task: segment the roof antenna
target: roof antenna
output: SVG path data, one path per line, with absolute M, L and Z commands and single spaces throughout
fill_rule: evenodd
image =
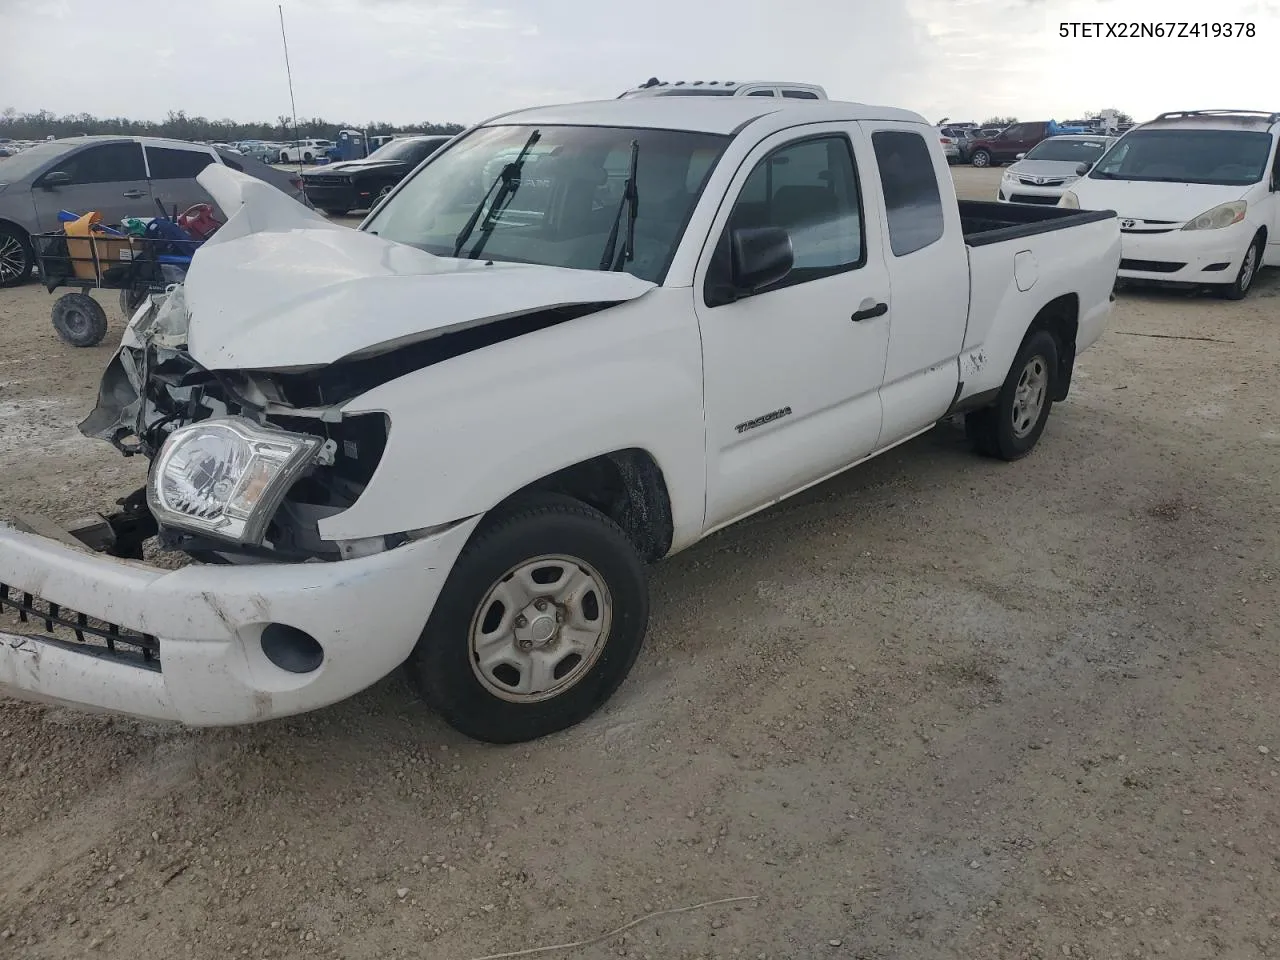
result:
M 291 69 L 289 60 L 282 5 L 278 3 L 278 9 L 281 27 L 287 78 L 291 101 L 294 133 L 295 138 L 294 147 L 297 152 L 299 178 L 303 175 L 302 164 L 302 150 L 298 132 L 296 105 L 292 83 Z

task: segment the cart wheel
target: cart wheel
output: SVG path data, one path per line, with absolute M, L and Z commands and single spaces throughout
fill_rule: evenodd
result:
M 126 320 L 130 320 L 133 315 L 149 295 L 147 290 L 138 290 L 125 287 L 121 289 L 119 299 L 120 308 Z
M 107 318 L 104 308 L 89 295 L 81 293 L 69 293 L 58 299 L 52 309 L 52 321 L 56 331 L 65 342 L 78 347 L 91 347 L 101 342 L 107 332 Z

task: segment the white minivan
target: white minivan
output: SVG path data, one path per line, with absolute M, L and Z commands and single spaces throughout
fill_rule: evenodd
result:
M 1165 113 L 1130 130 L 1065 193 L 1059 204 L 1064 207 L 1116 211 L 1121 220 L 1123 254 L 1118 275 L 1121 279 L 1213 285 L 1229 300 L 1245 297 L 1261 266 L 1280 266 L 1280 158 L 1276 154 L 1280 133 L 1280 112 L 1233 110 L 1198 110 Z

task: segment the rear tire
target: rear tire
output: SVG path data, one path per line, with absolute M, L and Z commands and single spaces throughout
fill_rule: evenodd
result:
M 350 211 L 346 208 L 326 208 L 322 208 L 324 213 L 331 217 L 343 217 Z
M 456 730 L 475 739 L 499 744 L 529 741 L 577 724 L 606 702 L 631 670 L 640 650 L 648 622 L 647 572 L 631 541 L 611 519 L 581 502 L 560 495 L 539 495 L 502 509 L 485 520 L 457 559 L 407 666 L 427 702 Z
M 0 225 L 0 288 L 16 287 L 27 282 L 32 273 L 35 259 L 33 250 L 29 237 L 21 228 L 9 225 Z
M 58 298 L 52 309 L 52 323 L 59 336 L 70 345 L 78 347 L 91 347 L 101 342 L 107 331 L 108 325 L 105 311 L 101 305 L 88 294 L 70 293 Z
M 994 404 L 967 414 L 965 420 L 966 434 L 980 453 L 1007 461 L 1019 460 L 1033 449 L 1043 431 L 1051 410 L 1058 367 L 1058 345 L 1054 337 L 1045 329 L 1036 329 L 1025 338 Z
M 1264 237 L 1260 232 L 1253 240 L 1242 261 L 1241 267 L 1234 282 L 1221 288 L 1221 296 L 1228 300 L 1236 301 L 1244 299 L 1252 287 L 1264 255 Z
M 991 155 L 986 149 L 980 149 L 973 152 L 970 159 L 970 163 L 975 167 L 984 168 L 991 165 Z

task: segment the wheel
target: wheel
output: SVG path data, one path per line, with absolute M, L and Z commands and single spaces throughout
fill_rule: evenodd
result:
M 303 153 L 303 162 L 308 163 L 312 163 L 314 159 L 314 155 L 309 152 Z
M 340 217 L 344 216 L 349 212 L 347 208 L 323 208 L 323 212 L 332 217 Z
M 278 158 L 278 162 L 282 164 L 289 162 L 289 158 L 286 151 L 281 151 Z
M 89 347 L 100 343 L 107 331 L 107 318 L 104 308 L 88 294 L 70 293 L 58 298 L 52 309 L 52 322 L 59 336 L 69 344 L 79 347 Z
M 980 149 L 973 152 L 970 161 L 973 166 L 982 168 L 987 167 L 991 164 L 991 155 L 986 149 Z
M 645 568 L 628 536 L 607 517 L 581 502 L 557 495 L 541 495 L 499 512 L 481 526 L 456 561 L 407 667 L 428 702 L 453 728 L 473 738 L 494 743 L 516 743 L 535 739 L 579 723 L 604 703 L 627 676 L 639 653 L 648 622 L 648 592 Z
M 1247 295 L 1253 284 L 1263 255 L 1264 237 L 1260 234 L 1255 237 L 1245 255 L 1235 281 L 1221 289 L 1221 295 L 1227 300 L 1241 300 Z
M 386 185 L 380 190 L 375 199 L 374 203 L 375 205 L 379 203 L 387 197 L 393 189 L 393 185 Z
M 119 302 L 120 308 L 126 320 L 130 320 L 149 294 L 145 289 L 139 290 L 128 288 L 122 288 L 119 295 Z
M 26 283 L 32 272 L 35 258 L 29 238 L 23 230 L 15 226 L 0 224 L 0 288 L 14 287 Z
M 1020 459 L 1032 450 L 1040 436 L 1051 411 L 1053 390 L 1058 367 L 1058 348 L 1056 339 L 1045 329 L 1036 329 L 1027 336 L 993 405 L 967 414 L 965 420 L 966 433 L 978 451 L 986 455 L 1009 461 Z

